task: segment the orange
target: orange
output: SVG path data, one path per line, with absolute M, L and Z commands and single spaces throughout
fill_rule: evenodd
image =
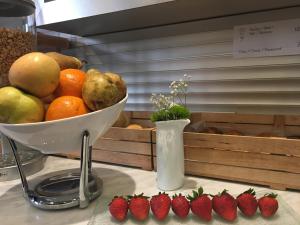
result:
M 53 120 L 61 119 L 80 115 L 88 113 L 88 110 L 84 103 L 82 99 L 74 96 L 63 96 L 55 99 L 49 106 L 46 113 L 46 121 Z
M 81 99 L 82 93 L 82 88 L 86 75 L 83 71 L 76 69 L 65 69 L 60 72 L 60 79 L 59 84 L 56 90 L 55 91 L 55 96 L 59 97 L 60 96 L 73 96 L 80 97 Z

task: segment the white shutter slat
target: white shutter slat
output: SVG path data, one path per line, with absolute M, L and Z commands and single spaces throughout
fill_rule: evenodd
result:
M 287 65 L 300 65 L 300 56 L 270 57 L 253 58 L 245 59 L 241 58 L 239 59 L 235 59 L 230 56 L 225 56 L 223 57 L 211 57 L 196 59 L 192 58 L 190 59 L 176 60 L 162 61 L 158 61 L 154 62 L 152 61 L 140 63 L 120 63 L 113 61 L 109 63 L 104 64 L 97 59 L 97 62 L 93 61 L 88 62 L 92 65 L 88 65 L 88 68 L 94 67 L 98 67 L 104 70 L 108 70 L 117 72 L 121 73 L 130 72 L 160 71 L 172 70 L 193 69 L 199 69 L 222 68 L 228 68 L 237 67 L 241 68 L 248 67 L 271 66 Z
M 218 92 L 222 93 L 226 92 L 237 93 L 249 92 L 247 93 L 268 92 L 300 92 L 300 77 L 295 79 L 285 80 L 248 80 L 242 81 L 238 80 L 220 81 L 194 81 L 190 82 L 189 93 L 218 93 Z M 149 83 L 132 83 L 127 85 L 131 93 L 141 93 L 164 92 L 169 92 L 169 83 L 163 82 L 156 83 L 153 82 Z
M 88 43 L 83 45 L 87 48 L 100 46 L 98 49 L 104 49 L 108 52 L 140 51 L 154 49 L 169 48 L 174 47 L 192 45 L 204 45 L 206 44 L 232 41 L 232 37 L 233 35 L 232 30 L 224 30 L 220 31 L 214 31 L 202 33 L 197 33 L 173 36 L 158 38 L 138 40 L 123 42 L 105 43 L 108 41 L 103 40 L 101 35 L 87 38 L 81 38 L 82 43 Z M 119 36 L 122 41 L 122 33 L 120 33 Z
M 291 115 L 300 113 L 300 107 L 298 106 L 290 106 L 284 105 L 286 106 L 270 105 L 267 106 L 263 105 L 219 105 L 221 104 L 215 105 L 206 105 L 198 104 L 196 105 L 190 105 L 188 106 L 191 112 L 230 112 L 243 113 L 250 114 L 248 113 L 259 114 L 274 114 L 275 111 L 277 113 L 275 114 L 286 115 L 291 114 Z M 126 110 L 131 111 L 153 111 L 153 108 L 151 104 L 127 104 L 126 106 Z
M 203 45 L 227 42 L 231 42 L 233 33 L 230 29 L 225 31 L 215 31 L 203 33 L 199 33 L 168 37 L 152 39 L 140 40 L 126 42 L 108 43 L 103 42 L 101 36 L 97 36 L 86 38 L 81 38 L 80 37 L 78 41 L 82 43 L 77 47 L 63 51 L 64 53 L 72 55 L 81 52 L 85 52 L 86 55 L 96 55 L 112 53 L 117 53 L 129 51 L 141 51 L 157 49 L 193 45 Z M 122 33 L 119 34 L 122 36 Z
M 190 93 L 187 99 L 187 104 L 195 105 L 196 104 L 230 104 L 235 105 L 239 104 L 244 105 L 256 105 L 254 104 L 260 105 L 264 104 L 265 105 L 300 105 L 300 93 Z M 151 94 L 133 94 L 135 93 L 129 95 L 130 99 L 128 99 L 128 103 L 137 103 L 135 104 L 149 103 L 149 101 Z
M 135 72 L 121 73 L 128 83 L 150 83 L 169 82 L 171 77 L 175 80 L 179 80 L 183 74 L 187 74 L 192 76 L 191 81 L 217 81 L 215 82 L 226 80 L 266 80 L 279 79 L 283 80 L 299 78 L 300 65 L 298 66 L 288 65 L 283 66 L 271 67 L 268 66 L 262 67 L 236 68 L 223 68 L 215 69 L 217 68 L 205 69 L 185 70 L 163 71 L 139 72 Z
M 181 46 L 183 47 L 166 48 L 150 50 L 142 51 L 133 51 L 117 53 L 111 53 L 109 54 L 105 53 L 101 53 L 101 51 L 94 50 L 94 55 L 88 55 L 87 60 L 92 62 L 90 63 L 98 62 L 98 59 L 102 63 L 110 63 L 111 61 L 125 63 L 123 62 L 132 63 L 140 62 L 157 61 L 162 61 L 175 60 L 189 58 L 209 57 L 218 56 L 229 56 L 233 54 L 231 53 L 232 47 L 232 42 L 225 42 L 223 43 L 218 43 L 203 45 Z

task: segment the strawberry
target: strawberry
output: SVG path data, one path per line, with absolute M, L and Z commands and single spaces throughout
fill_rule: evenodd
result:
M 150 205 L 148 199 L 148 197 L 142 195 L 144 194 L 142 192 L 141 194 L 132 196 L 128 196 L 129 200 L 130 198 L 129 204 L 129 208 L 130 212 L 135 219 L 138 220 L 142 221 L 146 219 L 147 219 L 148 215 L 149 215 Z
M 160 220 L 164 220 L 168 215 L 171 205 L 171 200 L 168 194 L 159 192 L 158 195 L 155 195 L 151 197 L 150 203 L 151 209 L 156 219 Z
M 234 221 L 237 217 L 237 203 L 233 196 L 231 196 L 228 192 L 227 194 L 227 190 L 222 191 L 224 192 L 218 194 L 213 197 L 212 202 L 213 208 L 216 213 L 223 218 L 228 221 Z
M 184 195 L 183 197 L 180 193 L 179 195 L 175 194 L 173 197 L 172 201 L 171 203 L 173 212 L 178 216 L 178 217 L 183 218 L 187 217 L 188 214 L 190 209 L 190 205 L 188 201 Z
M 258 205 L 258 202 L 255 196 L 256 193 L 255 193 L 254 189 L 251 188 L 241 194 L 237 197 L 237 201 L 238 207 L 242 213 L 246 216 L 250 217 L 254 215 L 256 213 Z
M 126 218 L 128 211 L 128 203 L 126 199 L 121 196 L 115 196 L 112 200 L 109 205 L 109 210 L 112 216 L 119 221 L 124 221 Z
M 212 218 L 212 204 L 211 200 L 208 196 L 207 194 L 203 194 L 203 188 L 201 187 L 197 190 L 199 191 L 193 191 L 193 196 L 190 196 L 190 194 L 187 198 L 190 200 L 190 204 L 191 210 L 193 213 L 195 215 L 206 221 L 210 221 Z
M 263 216 L 267 218 L 273 216 L 276 212 L 278 208 L 278 201 L 276 200 L 277 194 L 271 193 L 270 194 L 266 194 L 258 200 L 258 205 L 262 215 Z

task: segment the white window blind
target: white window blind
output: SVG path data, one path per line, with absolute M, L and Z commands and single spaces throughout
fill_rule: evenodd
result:
M 120 38 L 115 38 L 116 41 L 106 41 L 105 35 L 76 40 L 76 47 L 63 52 L 83 58 L 88 61 L 86 68 L 96 68 L 103 71 L 111 71 L 121 74 L 127 83 L 129 96 L 128 102 L 126 106 L 126 110 L 153 110 L 149 100 L 151 93 L 166 93 L 170 82 L 181 78 L 184 73 L 192 76 L 187 101 L 189 108 L 193 111 L 256 113 L 289 114 L 300 113 L 300 55 L 292 56 L 265 57 L 255 58 L 233 58 L 232 54 L 233 36 L 233 29 L 225 30 L 178 35 L 157 38 L 126 41 L 121 41 L 123 33 L 119 33 Z M 126 31 L 126 37 L 130 36 L 130 32 Z

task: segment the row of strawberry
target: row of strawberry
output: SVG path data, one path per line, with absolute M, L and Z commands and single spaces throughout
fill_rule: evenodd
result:
M 205 221 L 210 221 L 212 218 L 212 211 L 213 211 L 227 221 L 234 221 L 237 217 L 237 207 L 245 216 L 250 217 L 255 215 L 258 207 L 263 217 L 270 217 L 274 215 L 278 208 L 278 202 L 276 199 L 277 195 L 272 193 L 263 196 L 257 200 L 256 198 L 254 189 L 250 189 L 242 193 L 236 199 L 225 190 L 223 192 L 216 195 L 205 194 L 201 186 L 197 191 L 193 191 L 193 194 L 186 197 L 181 194 L 175 194 L 171 199 L 167 193 L 160 193 L 151 197 L 150 202 L 149 203 L 148 197 L 143 195 L 143 193 L 138 195 L 130 196 L 126 199 L 121 196 L 115 196 L 109 205 L 109 210 L 112 216 L 117 220 L 122 221 L 126 219 L 128 211 L 128 208 L 133 217 L 137 220 L 143 221 L 148 217 L 150 209 L 157 220 L 164 220 L 168 215 L 170 209 L 171 207 L 174 213 L 180 218 L 184 218 L 188 216 L 190 209 L 194 215 Z

